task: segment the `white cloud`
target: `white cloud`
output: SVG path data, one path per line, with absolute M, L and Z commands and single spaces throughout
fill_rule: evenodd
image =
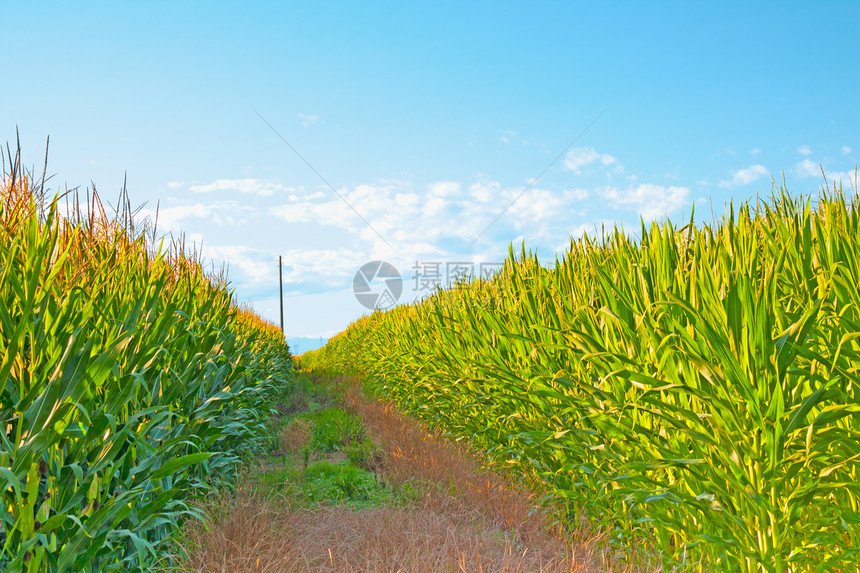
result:
M 241 224 L 245 220 L 238 215 L 246 215 L 254 210 L 253 208 L 233 201 L 186 204 L 163 207 L 157 209 L 144 208 L 137 213 L 140 220 L 147 219 L 157 223 L 157 232 L 182 232 L 185 226 L 181 222 L 192 218 L 205 219 L 219 226 Z
M 544 189 L 530 189 L 527 193 L 513 204 L 509 210 L 514 220 L 517 230 L 527 223 L 536 223 L 548 220 L 555 216 L 561 210 L 565 203 L 564 198 Z
M 603 195 L 614 207 L 621 207 L 634 208 L 641 217 L 646 220 L 651 220 L 666 216 L 679 209 L 686 202 L 690 192 L 688 187 L 666 186 L 644 183 L 637 186 L 622 190 L 611 187 L 605 189 Z
M 812 151 L 809 145 L 804 145 L 797 148 L 797 152 L 802 155 L 806 156 L 811 155 Z
M 426 216 L 433 217 L 442 213 L 445 206 L 445 200 L 440 197 L 432 197 L 424 206 L 423 210 L 423 214 Z
M 180 188 L 182 185 L 182 183 L 173 181 L 166 183 L 167 188 L 172 189 Z
M 344 227 L 351 231 L 354 226 L 350 224 L 350 220 L 354 215 L 348 206 L 340 204 L 336 201 L 317 202 L 312 199 L 300 198 L 295 195 L 290 195 L 291 203 L 273 207 L 271 213 L 291 223 L 312 222 Z
M 499 138 L 500 141 L 507 144 L 511 142 L 511 138 L 517 135 L 516 132 L 509 130 L 499 130 L 503 134 Z
M 188 190 L 198 193 L 206 193 L 216 191 L 237 191 L 247 194 L 255 194 L 259 196 L 272 196 L 275 192 L 288 191 L 292 191 L 293 189 L 276 182 L 250 178 L 244 179 L 219 179 L 211 183 L 200 185 L 192 185 Z
M 493 198 L 501 196 L 501 184 L 496 181 L 480 181 L 472 184 L 469 188 L 470 197 L 481 203 L 488 203 L 493 200 Z
M 167 232 L 174 232 L 182 230 L 179 222 L 188 218 L 209 218 L 213 211 L 212 207 L 201 203 L 196 204 L 161 208 L 157 210 L 142 209 L 139 213 L 140 217 L 148 218 L 152 221 L 157 224 L 157 229 Z
M 762 151 L 758 148 L 753 148 L 750 152 L 750 154 L 754 157 L 760 154 L 761 152 Z
M 396 205 L 401 208 L 406 209 L 413 209 L 419 205 L 420 201 L 420 196 L 415 193 L 396 193 L 394 197 Z
M 301 126 L 306 127 L 314 123 L 318 120 L 318 116 L 310 114 L 297 113 L 297 117 L 301 120 Z
M 843 171 L 832 171 L 824 168 L 824 176 L 830 185 L 841 183 L 844 189 L 855 188 L 858 178 L 856 172 L 851 170 Z M 794 171 L 795 176 L 802 178 L 818 178 L 823 184 L 822 171 L 822 165 L 806 158 L 796 164 Z
M 368 261 L 368 254 L 362 250 L 342 247 L 337 249 L 321 249 L 317 250 L 297 249 L 287 251 L 284 255 L 284 282 L 300 284 L 305 281 L 308 275 L 317 275 L 322 282 L 333 285 L 343 284 L 342 278 L 352 278 L 359 267 Z
M 244 246 L 218 246 L 204 245 L 202 252 L 203 256 L 211 260 L 216 268 L 220 268 L 221 264 L 227 264 L 231 278 L 238 272 L 244 285 L 248 287 L 254 287 L 266 284 L 275 286 L 277 282 L 276 262 L 277 258 L 266 252 Z
M 581 214 L 588 192 L 584 189 L 571 189 L 558 192 L 540 188 L 531 188 L 523 195 L 524 187 L 505 188 L 497 181 L 481 178 L 469 184 L 453 181 L 435 182 L 417 190 L 411 182 L 392 182 L 339 189 L 340 194 L 361 214 L 369 226 L 341 199 L 332 194 L 317 198 L 294 196 L 290 201 L 269 209 L 273 215 L 289 222 L 313 223 L 340 228 L 362 239 L 362 243 L 381 258 L 400 256 L 413 261 L 431 254 L 453 257 L 477 238 L 498 215 L 502 214 L 485 236 L 481 236 L 481 244 L 500 250 L 514 234 L 524 234 L 535 243 L 552 234 L 564 236 L 571 217 Z M 376 235 L 377 231 L 394 249 L 395 253 Z
M 343 286 L 344 281 L 350 279 L 359 267 L 368 260 L 368 252 L 361 250 L 342 247 L 337 249 L 296 249 L 275 253 L 242 245 L 208 245 L 204 244 L 201 253 L 205 261 L 218 269 L 224 264 L 228 265 L 231 281 L 240 281 L 245 289 L 256 289 L 260 287 L 277 288 L 278 274 L 278 254 L 282 255 L 283 269 L 282 275 L 285 285 L 313 285 L 318 288 L 322 287 Z
M 569 170 L 577 174 L 581 173 L 582 168 L 598 162 L 604 166 L 607 166 L 617 162 L 616 158 L 608 154 L 600 154 L 591 147 L 575 148 L 569 151 L 564 161 L 564 166 Z
M 587 199 L 589 196 L 589 191 L 581 188 L 566 190 L 562 194 L 566 201 L 571 202 L 581 201 Z
M 446 181 L 429 184 L 428 188 L 433 196 L 445 197 L 449 197 L 461 194 L 462 187 L 460 182 Z
M 841 151 L 843 155 L 847 155 L 851 153 L 852 149 L 851 148 L 847 146 L 843 146 L 841 149 Z
M 815 177 L 821 175 L 821 170 L 819 164 L 816 163 L 807 158 L 798 163 L 795 168 L 795 173 L 798 177 L 803 178 Z
M 835 184 L 841 184 L 843 190 L 856 189 L 860 189 L 857 184 L 860 184 L 860 174 L 856 171 L 847 171 L 843 172 L 826 172 L 827 179 L 831 186 L 831 187 Z
M 762 165 L 758 164 L 746 168 L 737 170 L 732 172 L 732 179 L 729 181 L 722 181 L 719 185 L 720 187 L 729 188 L 741 185 L 746 185 L 755 181 L 765 176 L 769 175 L 768 169 Z

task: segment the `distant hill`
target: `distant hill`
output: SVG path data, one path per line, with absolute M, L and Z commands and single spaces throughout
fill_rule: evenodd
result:
M 293 355 L 299 355 L 307 351 L 318 349 L 326 343 L 328 339 L 316 337 L 287 337 L 287 342 Z

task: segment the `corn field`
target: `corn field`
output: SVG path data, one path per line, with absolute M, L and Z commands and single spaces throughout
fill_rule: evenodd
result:
M 120 208 L 116 216 L 108 216 L 94 191 L 86 202 L 45 201 L 41 187 L 21 171 L 19 158 L 10 154 L 0 182 L 0 347 L 0 481 L 0 571 L 148 571 L 168 550 L 167 544 L 183 517 L 202 517 L 187 503 L 191 497 L 232 479 L 238 456 L 262 440 L 266 399 L 287 374 L 291 358 L 279 330 L 235 305 L 224 280 L 207 276 L 199 262 L 180 245 L 155 246 L 148 232 L 135 230 L 131 209 Z
M 583 513 L 621 545 L 646 540 L 657 547 L 668 569 L 753 572 L 856 570 L 860 564 L 860 258 L 860 202 L 857 195 L 824 188 L 817 197 L 794 197 L 776 188 L 768 201 L 728 208 L 721 220 L 701 225 L 643 224 L 636 239 L 617 229 L 597 239 L 583 235 L 554 265 L 542 266 L 533 252 L 511 250 L 503 270 L 489 280 L 471 280 L 419 302 L 361 318 L 319 351 L 303 357 L 302 366 L 357 369 L 366 372 L 374 389 L 407 411 L 485 449 L 491 459 L 543 483 L 556 503 L 562 499 L 569 520 Z

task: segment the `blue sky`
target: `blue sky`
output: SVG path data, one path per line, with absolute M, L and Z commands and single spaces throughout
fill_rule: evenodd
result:
M 771 191 L 771 176 L 796 193 L 815 193 L 821 186 L 820 166 L 847 185 L 860 156 L 860 35 L 860 2 L 724 4 L 606 2 L 257 2 L 16 3 L 0 0 L 0 41 L 4 46 L 3 87 L 0 91 L 0 140 L 13 141 L 19 128 L 25 164 L 41 164 L 46 136 L 51 138 L 49 165 L 53 188 L 95 186 L 108 200 L 116 195 L 126 173 L 131 199 L 151 215 L 158 203 L 160 227 L 202 244 L 205 257 L 228 264 L 238 300 L 251 302 L 263 316 L 277 321 L 277 256 L 284 256 L 286 330 L 290 336 L 330 336 L 367 311 L 352 296 L 353 275 L 366 261 L 387 260 L 407 276 L 401 301 L 421 295 L 407 275 L 416 263 L 501 262 L 509 243 L 522 241 L 550 261 L 576 236 L 603 224 L 637 229 L 639 218 L 679 220 L 695 203 L 700 214 Z M 599 119 L 524 193 L 527 186 L 599 115 Z M 281 140 L 282 136 L 326 179 L 334 191 Z M 523 195 L 482 236 L 481 231 L 519 195 Z

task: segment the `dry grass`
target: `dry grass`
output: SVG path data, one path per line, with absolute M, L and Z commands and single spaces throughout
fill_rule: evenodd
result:
M 524 546 L 545 546 L 558 548 L 557 535 L 549 534 L 550 521 L 531 493 L 515 488 L 500 476 L 482 470 L 480 462 L 472 452 L 449 440 L 430 434 L 425 428 L 396 411 L 391 405 L 364 399 L 356 383 L 352 383 L 346 397 L 346 407 L 361 416 L 367 429 L 377 437 L 385 453 L 383 475 L 395 486 L 414 479 L 430 482 L 434 487 L 422 488 L 424 506 L 440 513 L 463 513 L 471 515 L 472 520 L 485 522 L 486 526 L 511 533 Z
M 579 561 L 564 555 L 564 545 L 558 545 L 560 554 L 552 555 L 546 551 L 523 548 L 510 536 L 472 522 L 470 512 L 451 512 L 439 513 L 428 507 L 382 508 L 355 511 L 341 506 L 286 512 L 275 508 L 273 503 L 246 497 L 236 497 L 225 518 L 208 532 L 198 525 L 188 531 L 189 539 L 198 544 L 192 551 L 187 566 L 188 570 L 216 572 L 252 571 L 269 572 L 321 571 L 367 572 L 524 572 L 565 572 L 598 570 L 588 558 Z
M 196 522 L 185 528 L 186 570 L 214 572 L 241 571 L 282 572 L 292 571 L 397 572 L 583 572 L 616 570 L 600 537 L 581 531 L 563 536 L 550 526 L 551 520 L 531 494 L 522 492 L 497 475 L 483 472 L 475 456 L 461 447 L 428 432 L 387 405 L 365 399 L 352 382 L 344 406 L 361 416 L 369 433 L 382 450 L 380 472 L 385 482 L 396 488 L 408 483 L 416 485 L 417 499 L 404 507 L 388 507 L 357 510 L 342 506 L 323 506 L 310 509 L 289 509 L 280 501 L 261 499 L 242 490 L 231 497 L 214 500 L 207 509 L 215 518 L 209 529 Z M 287 450 L 302 442 L 304 429 L 287 427 L 281 435 L 282 446 Z
M 295 418 L 288 423 L 280 432 L 279 437 L 279 442 L 283 453 L 287 453 L 291 455 L 295 455 L 304 447 L 308 445 L 311 439 L 311 433 L 310 422 L 304 418 Z

